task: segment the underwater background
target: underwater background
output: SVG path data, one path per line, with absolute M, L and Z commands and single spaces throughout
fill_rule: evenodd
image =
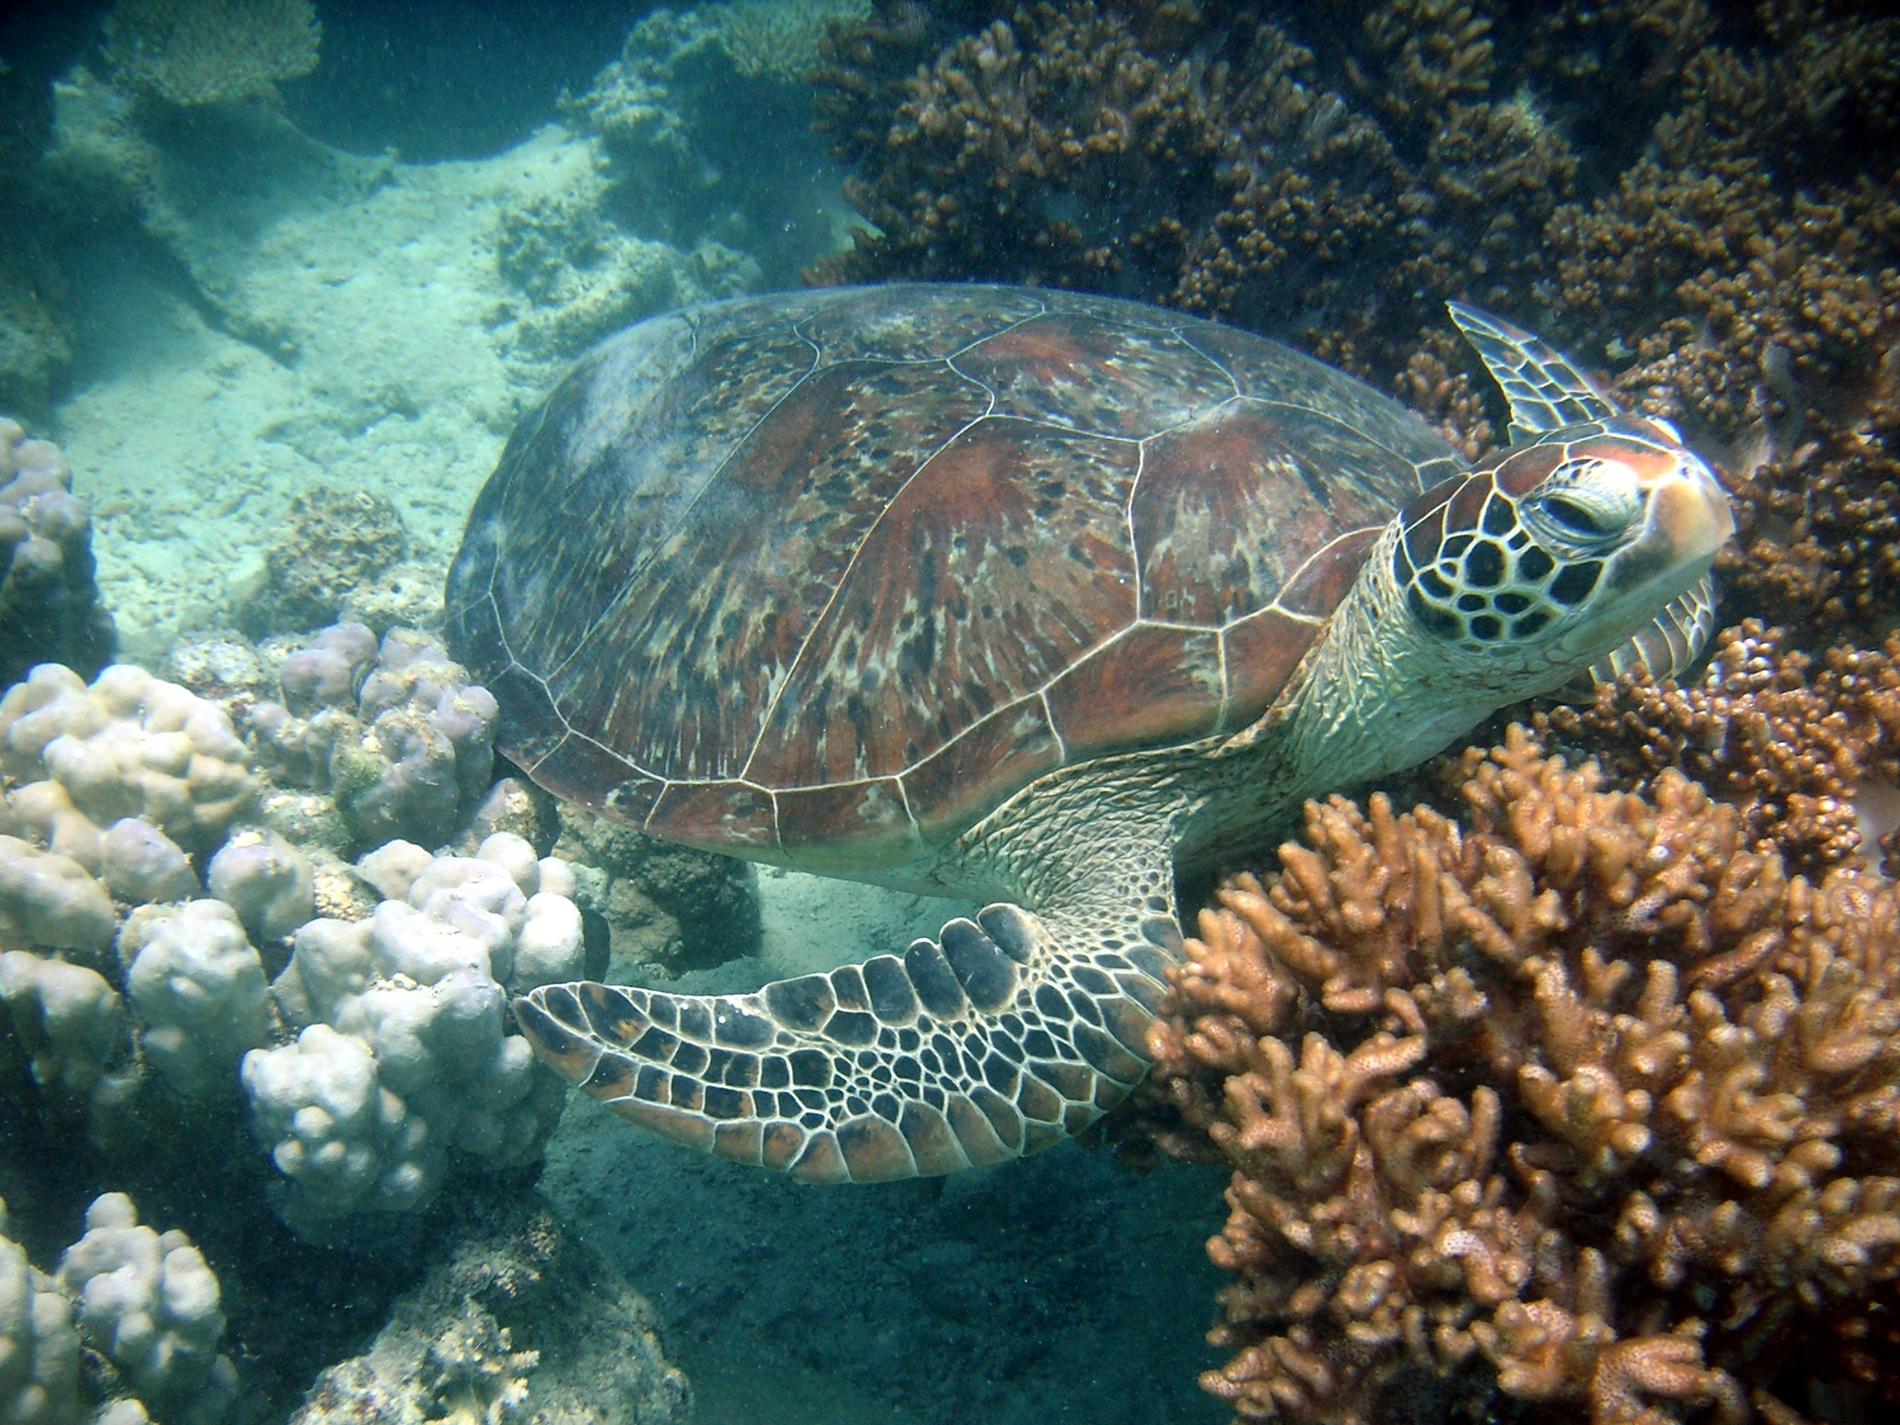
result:
M 570 1422 L 1869 1421 L 1900 1401 L 1900 364 L 1900 21 L 1855 3 L 941 3 L 743 0 L 703 7 L 120 0 L 0 11 L 0 1155 L 0 1422 Z M 560 1087 L 505 1019 L 503 992 L 578 975 L 719 992 L 858 959 L 941 925 L 943 904 L 684 852 L 554 804 L 494 755 L 494 702 L 443 649 L 442 583 L 470 506 L 520 416 L 599 338 L 687 303 L 814 284 L 903 279 L 1038 283 L 1162 303 L 1288 342 L 1399 398 L 1472 457 L 1506 442 L 1504 404 L 1443 313 L 1462 299 L 1533 329 L 1718 465 L 1737 506 L 1710 657 L 1677 685 L 1623 680 L 1585 704 L 1514 707 L 1420 770 L 1310 811 L 1288 846 L 1236 849 L 1233 880 L 1187 889 L 1191 959 L 1151 1041 L 1159 1072 L 1089 1143 L 950 1178 L 820 1190 L 653 1142 Z

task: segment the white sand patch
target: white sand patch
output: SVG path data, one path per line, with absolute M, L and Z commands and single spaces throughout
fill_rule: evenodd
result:
M 306 146 L 270 184 L 269 205 L 255 193 L 201 203 L 178 241 L 191 281 L 163 263 L 120 263 L 77 296 L 85 384 L 58 410 L 56 433 L 100 519 L 95 543 L 103 591 L 130 653 L 152 657 L 183 629 L 213 621 L 298 491 L 323 484 L 387 497 L 401 510 L 421 558 L 447 567 L 467 509 L 522 408 L 540 394 L 552 370 L 509 358 L 521 299 L 496 269 L 495 236 L 502 216 L 596 183 L 593 148 L 552 126 L 515 150 L 487 161 L 374 167 L 280 134 L 283 143 Z M 193 300 L 192 281 L 215 296 L 215 305 Z

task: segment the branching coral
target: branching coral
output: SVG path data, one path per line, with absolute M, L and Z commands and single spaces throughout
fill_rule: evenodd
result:
M 1896 870 L 1900 789 L 1900 635 L 1889 636 L 1883 652 L 1836 647 L 1817 660 L 1788 648 L 1785 633 L 1748 622 L 1719 634 L 1710 666 L 1702 679 L 1685 687 L 1626 680 L 1602 687 L 1588 708 L 1558 707 L 1535 714 L 1536 727 L 1568 745 L 1600 755 L 1620 786 L 1647 787 L 1666 769 L 1679 767 L 1741 812 L 1743 833 L 1751 850 L 1778 853 L 1791 869 L 1814 873 L 1864 853 Z
M 1228 1223 L 1209 1254 L 1233 1275 L 1212 1340 L 1235 1354 L 1203 1382 L 1243 1419 L 1365 1422 L 1493 1405 L 1526 1420 L 1798 1420 L 1810 1380 L 1892 1400 L 1900 1381 L 1878 1347 L 1900 1278 L 1900 900 L 1873 872 L 1844 868 L 1812 883 L 1751 848 L 1743 817 L 1670 769 L 1643 796 L 1606 790 L 1594 765 L 1571 769 L 1515 730 L 1501 749 L 1466 755 L 1465 825 L 1423 808 L 1399 816 L 1383 797 L 1309 807 L 1303 841 L 1283 847 L 1278 873 L 1229 881 L 1207 913 L 1150 1041 L 1171 1122 L 1157 1131 L 1166 1148 L 1231 1165 Z

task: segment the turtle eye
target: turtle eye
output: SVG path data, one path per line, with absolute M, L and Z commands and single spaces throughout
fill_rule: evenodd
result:
M 1542 508 L 1558 524 L 1570 532 L 1586 538 L 1599 538 L 1610 532 L 1601 521 L 1596 511 L 1573 499 L 1560 495 L 1545 496 Z

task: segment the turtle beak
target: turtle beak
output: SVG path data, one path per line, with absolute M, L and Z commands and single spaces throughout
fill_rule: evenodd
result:
M 1657 482 L 1651 494 L 1651 528 L 1642 538 L 1657 537 L 1673 550 L 1677 562 L 1697 564 L 1697 575 L 1735 533 L 1735 521 L 1729 497 L 1708 465 L 1687 449 L 1680 449 L 1674 471 Z
M 1624 451 L 1618 457 L 1633 469 L 1646 498 L 1648 517 L 1639 536 L 1613 559 L 1606 576 L 1621 597 L 1653 607 L 1683 592 L 1708 569 L 1720 547 L 1734 535 L 1735 522 L 1730 499 L 1709 466 L 1686 447 L 1645 449 L 1636 459 Z

